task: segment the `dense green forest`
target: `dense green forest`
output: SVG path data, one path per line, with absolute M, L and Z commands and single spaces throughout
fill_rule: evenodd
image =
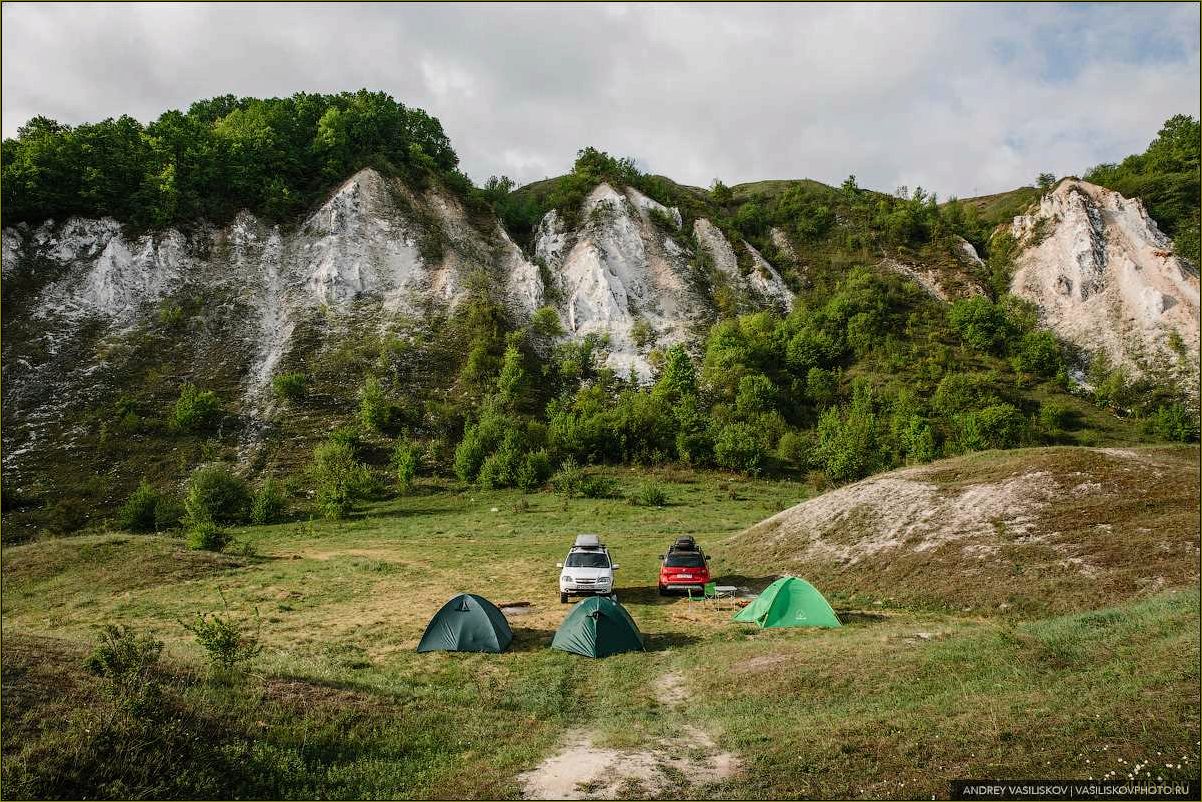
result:
M 384 93 L 363 90 L 330 95 L 299 93 L 287 98 L 258 99 L 224 96 L 196 102 L 185 112 L 170 110 L 146 126 L 128 116 L 73 127 L 39 116 L 20 127 L 17 138 L 4 140 L 2 154 L 3 216 L 5 224 L 63 218 L 71 215 L 110 216 L 139 228 L 185 225 L 201 219 L 220 223 L 245 208 L 272 220 L 287 221 L 321 200 L 330 189 L 364 166 L 372 165 L 419 180 L 433 172 L 466 195 L 471 182 L 457 170 L 458 158 L 439 121 L 421 110 L 400 104 Z

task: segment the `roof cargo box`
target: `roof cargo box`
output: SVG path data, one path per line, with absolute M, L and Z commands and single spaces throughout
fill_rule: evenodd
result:
M 602 547 L 599 537 L 594 534 L 581 534 L 576 537 L 574 547 L 581 548 L 597 549 Z

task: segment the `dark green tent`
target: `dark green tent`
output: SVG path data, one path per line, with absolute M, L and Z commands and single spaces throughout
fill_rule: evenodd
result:
M 431 620 L 417 648 L 417 652 L 444 651 L 487 652 L 501 653 L 512 641 L 512 632 L 502 612 L 488 600 L 475 594 L 459 594 L 446 603 Z
M 589 597 L 576 604 L 569 613 L 555 634 L 551 648 L 591 657 L 602 657 L 623 652 L 644 650 L 641 635 L 637 626 L 625 608 L 608 597 Z
M 804 579 L 788 576 L 777 580 L 770 585 L 748 606 L 735 614 L 734 621 L 755 623 L 764 628 L 791 627 L 809 627 L 836 628 L 841 626 L 838 617 L 821 593 Z

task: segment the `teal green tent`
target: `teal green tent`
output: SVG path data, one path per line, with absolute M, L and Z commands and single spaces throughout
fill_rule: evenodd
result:
M 761 628 L 782 627 L 812 627 L 835 628 L 841 626 L 838 617 L 820 592 L 806 581 L 796 577 L 782 577 L 770 585 L 751 603 L 734 616 L 734 621 L 757 623 Z
M 574 606 L 558 629 L 552 642 L 552 648 L 589 657 L 602 657 L 623 652 L 644 650 L 642 638 L 637 626 L 625 608 L 608 597 L 588 597 Z
M 459 594 L 446 603 L 432 618 L 417 648 L 417 652 L 444 651 L 487 652 L 501 653 L 512 640 L 512 632 L 505 617 L 498 608 L 485 598 L 474 594 Z

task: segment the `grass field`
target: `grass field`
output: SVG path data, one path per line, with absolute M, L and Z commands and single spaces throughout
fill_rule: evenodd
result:
M 1057 618 L 942 613 L 881 603 L 887 596 L 830 597 L 848 624 L 838 631 L 760 630 L 729 622 L 731 613 L 656 594 L 657 557 L 671 537 L 688 532 L 710 549 L 721 582 L 759 589 L 772 578 L 770 571 L 747 574 L 721 550 L 724 539 L 813 493 L 801 484 L 676 471 L 658 474 L 671 503 L 663 508 L 635 507 L 619 499 L 565 501 L 549 494 L 467 490 L 429 481 L 411 496 L 371 506 L 349 522 L 301 521 L 236 531 L 258 556 L 229 556 L 190 551 L 172 537 L 97 533 L 3 548 L 3 790 L 7 796 L 184 796 L 511 798 L 553 787 L 579 795 L 762 797 L 924 797 L 945 795 L 951 777 L 1125 776 L 1138 761 L 1149 777 L 1198 777 L 1199 654 L 1197 584 Z M 568 608 L 558 602 L 555 565 L 577 532 L 600 533 L 620 563 L 616 591 L 644 633 L 648 652 L 593 661 L 545 648 Z M 82 660 L 105 623 L 125 623 L 153 632 L 166 643 L 166 693 L 160 709 L 132 722 L 82 668 Z M 477 592 L 500 604 L 528 603 L 527 612 L 510 616 L 515 643 L 505 655 L 417 654 L 413 650 L 430 616 L 458 591 Z M 209 679 L 200 650 L 177 620 L 222 610 L 249 620 L 257 609 L 265 650 L 245 677 Z M 580 755 L 614 758 L 612 775 L 551 776 Z M 613 472 L 625 490 L 648 480 L 635 470 Z

